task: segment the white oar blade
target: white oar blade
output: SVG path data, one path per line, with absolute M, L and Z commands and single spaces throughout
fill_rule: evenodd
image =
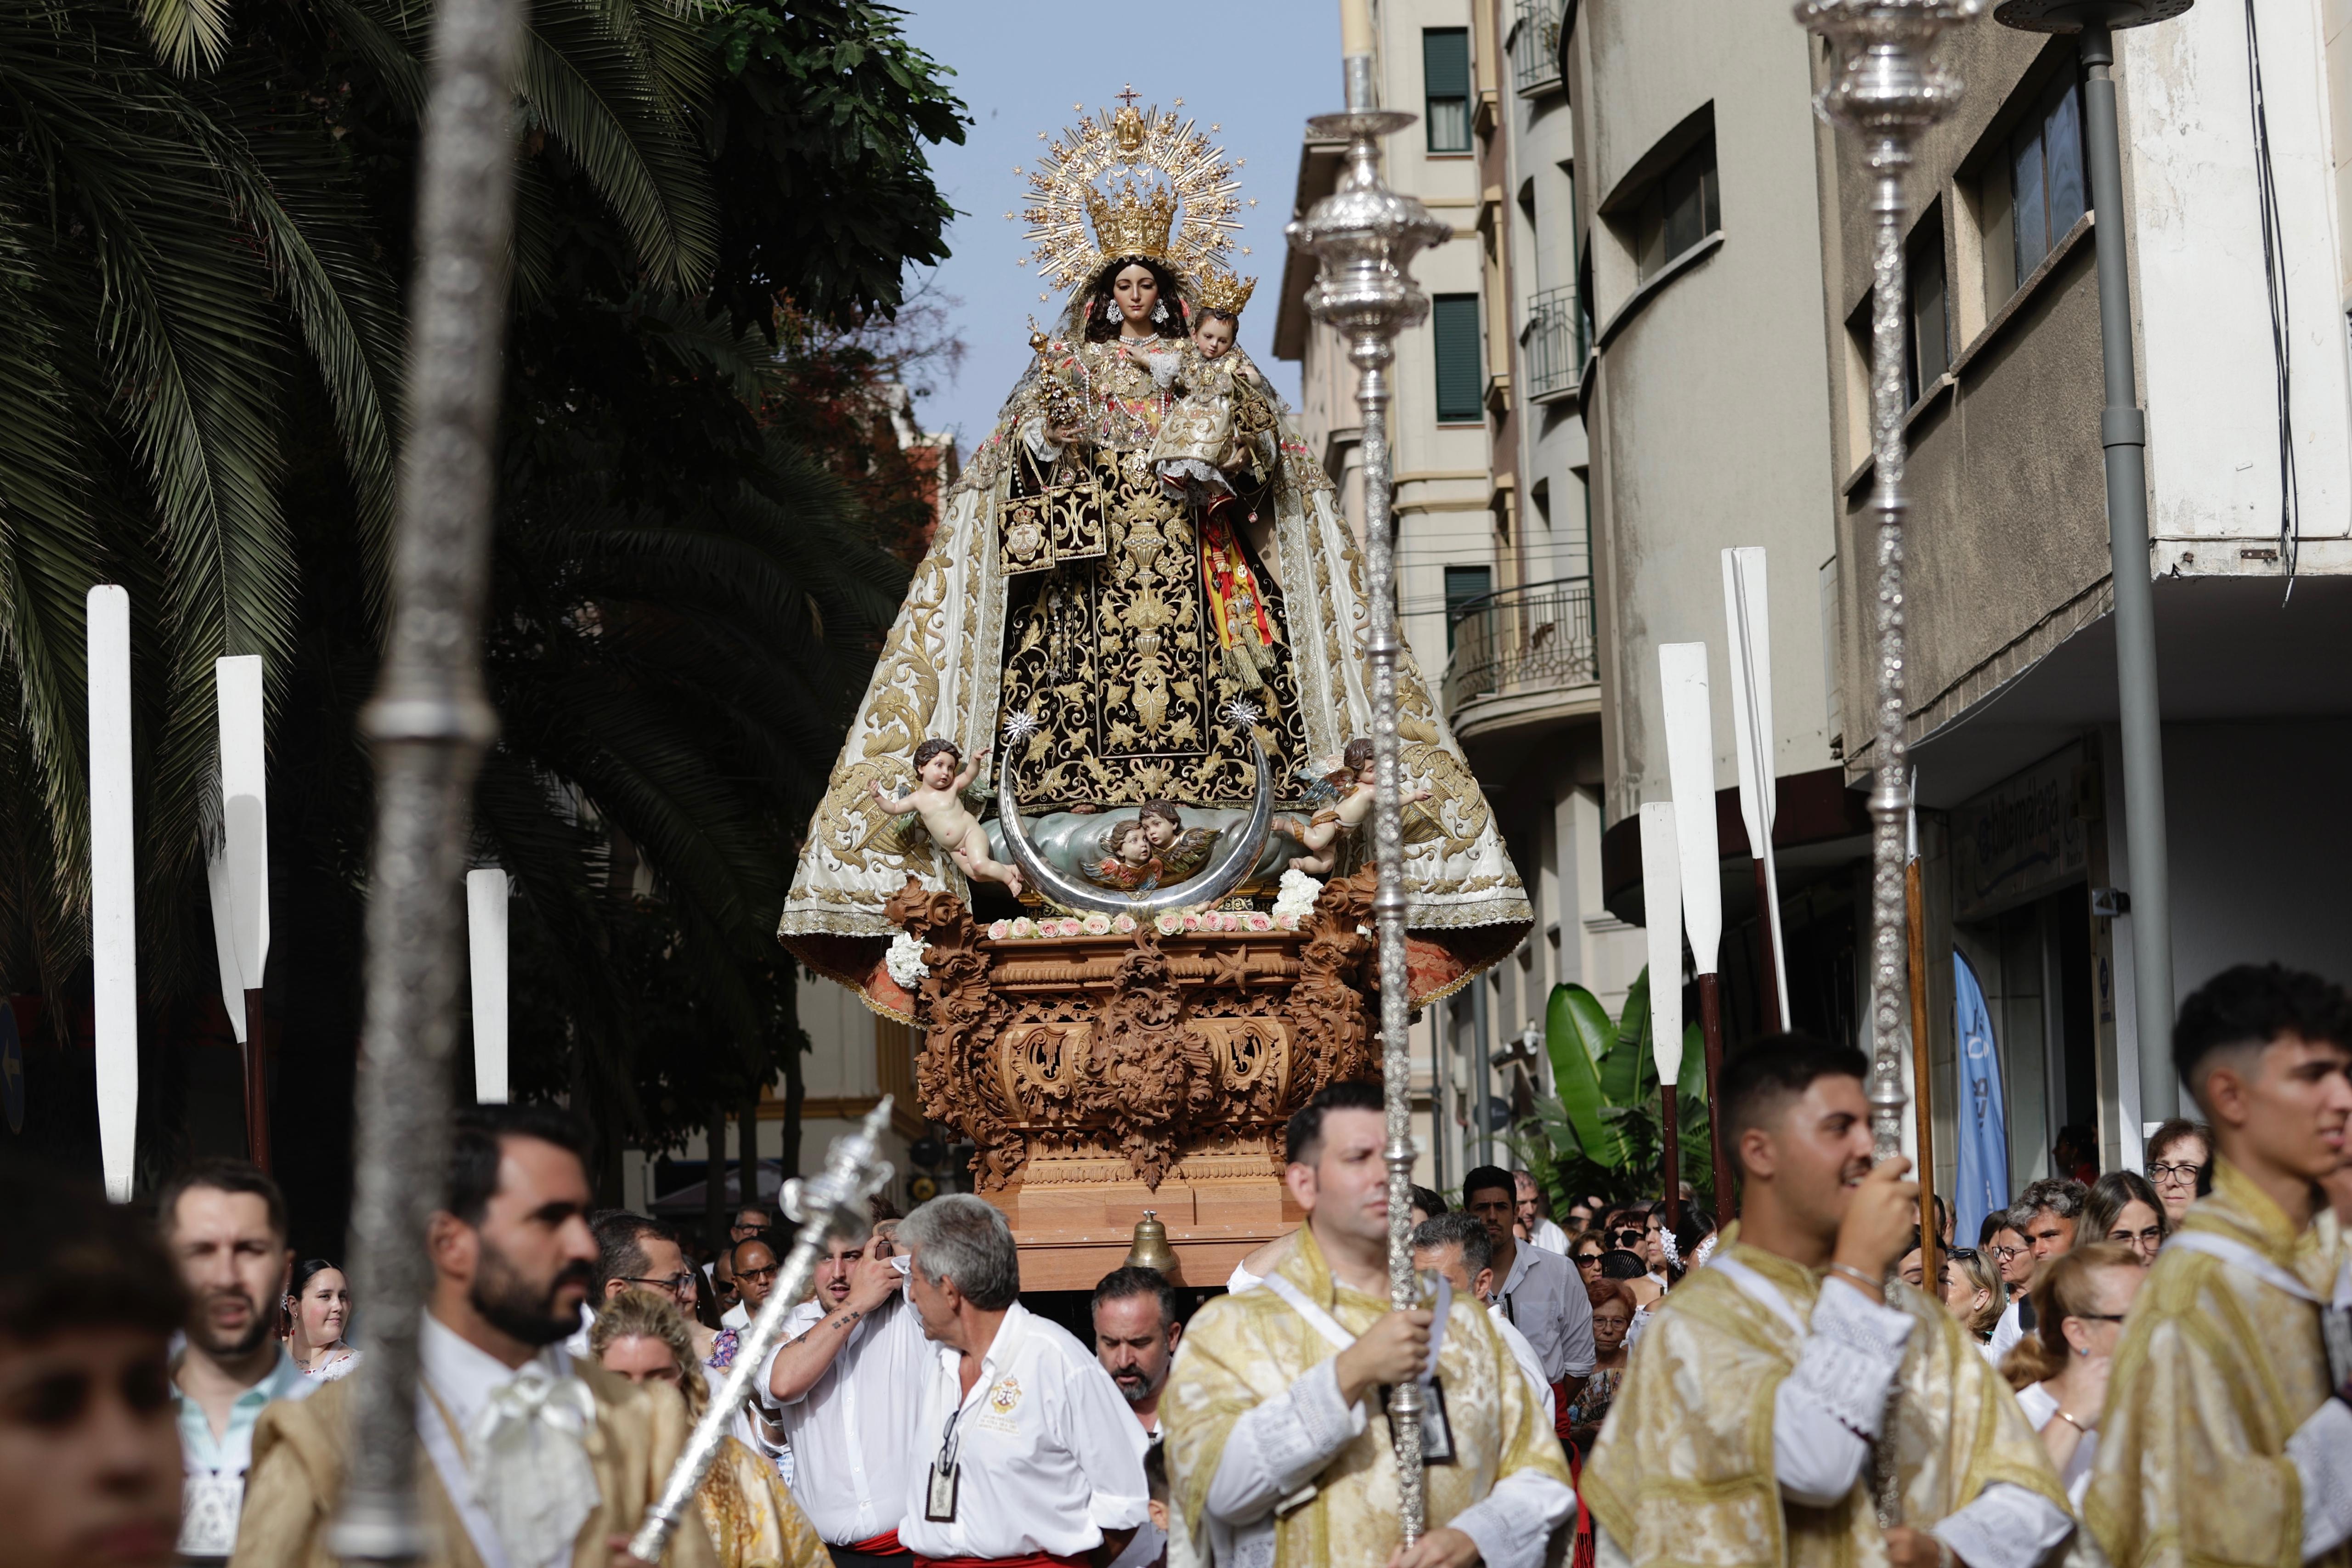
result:
M 1760 858 L 1774 818 L 1774 735 L 1771 712 L 1769 642 L 1764 551 L 1757 546 L 1724 549 L 1722 563 L 1733 718 L 1738 753 L 1741 813 L 1754 857 Z
M 1717 972 L 1722 924 L 1718 842 L 1716 826 L 1714 744 L 1704 643 L 1660 644 L 1659 654 L 1669 778 L 1674 802 L 1682 874 L 1682 908 L 1696 973 Z
M 477 1101 L 483 1104 L 504 1103 L 509 1100 L 509 877 L 500 868 L 469 870 L 466 879 Z
M 1644 915 L 1654 1056 L 1661 1082 L 1672 1087 L 1677 1080 L 1682 1050 L 1682 892 L 1675 806 L 1671 803 L 1650 803 L 1641 805 L 1639 815 L 1644 900 Z
M 216 960 L 223 1003 L 238 1044 L 247 1043 L 247 1023 L 243 994 L 244 984 L 236 951 L 235 903 L 231 889 L 228 857 L 225 847 L 207 859 L 208 899 L 213 918 Z
M 262 988 L 268 944 L 266 743 L 262 660 L 257 655 L 218 658 L 215 668 L 227 881 L 234 919 L 235 951 L 245 991 Z
M 134 826 L 131 748 L 130 600 L 123 587 L 102 584 L 89 590 L 87 602 L 90 794 L 90 860 L 95 1067 L 102 1173 L 109 1199 L 125 1204 L 131 1199 L 138 1099 L 137 1002 Z

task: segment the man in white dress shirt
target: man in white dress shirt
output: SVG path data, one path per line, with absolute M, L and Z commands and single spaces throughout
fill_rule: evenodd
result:
M 566 1113 L 538 1106 L 492 1106 L 464 1112 L 455 1131 L 446 1206 L 431 1215 L 425 1242 L 435 1277 L 419 1332 L 417 1492 L 432 1568 L 629 1568 L 626 1541 L 662 1487 L 688 1434 L 684 1405 L 667 1388 L 640 1389 L 592 1363 L 574 1363 L 562 1347 L 593 1278 L 598 1250 L 589 1226 L 584 1131 Z M 351 1459 L 352 1394 L 382 1363 L 376 1357 L 349 1378 L 323 1386 L 307 1401 L 272 1405 L 256 1430 L 253 1471 L 234 1561 L 236 1568 L 325 1568 L 336 1561 L 327 1541 Z M 716 1557 L 698 1510 L 677 1531 L 664 1568 L 712 1568 Z
M 1468 1171 L 1463 1182 L 1463 1208 L 1485 1223 L 1490 1237 L 1496 1296 L 1507 1318 L 1534 1347 L 1553 1393 L 1556 1423 L 1561 1423 L 1596 1363 L 1590 1299 L 1578 1272 L 1563 1254 L 1516 1240 L 1512 1228 L 1517 1214 L 1517 1186 L 1509 1173 L 1492 1165 Z M 1556 1436 L 1568 1436 L 1563 1423 L 1556 1426 Z
M 1531 1343 L 1506 1316 L 1499 1301 L 1493 1300 L 1492 1241 L 1485 1223 L 1465 1210 L 1427 1218 L 1416 1227 L 1412 1239 L 1416 1270 L 1444 1275 L 1455 1291 L 1486 1305 L 1490 1319 L 1539 1400 L 1546 1426 L 1556 1426 L 1553 1388 Z
M 1000 1211 L 971 1194 L 947 1194 L 919 1206 L 898 1226 L 894 1243 L 909 1257 L 908 1296 L 937 1353 L 921 1395 L 917 1462 L 910 1468 L 901 1539 L 923 1563 L 1040 1568 L 1116 1556 L 1150 1517 L 1143 1462 L 1148 1438 L 1110 1377 L 1077 1340 L 1057 1325 L 1031 1314 L 1018 1302 L 1019 1260 L 1010 1228 Z
M 919 1402 L 934 1357 L 917 1315 L 902 1297 L 904 1277 L 887 1256 L 878 1256 L 871 1237 L 831 1239 L 816 1270 L 816 1297 L 796 1307 L 785 1328 L 788 1339 L 774 1351 L 755 1383 L 795 1451 L 794 1493 L 839 1568 L 904 1568 L 909 1556 L 898 1533 L 906 1505 L 904 1477 L 920 1466 L 915 1427 Z
M 1517 1216 L 1528 1240 L 1535 1246 L 1565 1256 L 1568 1250 L 1568 1238 L 1564 1230 L 1555 1222 L 1542 1215 L 1542 1196 L 1533 1174 L 1525 1169 L 1515 1169 L 1512 1173 L 1516 1190 Z

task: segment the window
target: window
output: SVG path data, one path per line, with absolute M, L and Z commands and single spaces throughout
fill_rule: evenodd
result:
M 1467 606 L 1487 596 L 1492 592 L 1492 568 L 1485 565 L 1466 566 L 1449 566 L 1444 567 L 1444 590 L 1447 625 L 1447 647 L 1450 655 L 1454 646 L 1457 627 Z
M 1913 403 L 1950 366 L 1950 350 L 1941 213 L 1932 211 L 1916 230 L 1907 256 L 1906 404 Z
M 1471 151 L 1469 34 L 1467 28 L 1429 28 L 1423 31 L 1427 148 L 1432 153 L 1458 153 Z
M 1666 171 L 1642 202 L 1634 228 L 1640 278 L 1648 279 L 1720 227 L 1719 195 L 1714 143 L 1710 138 L 1685 154 Z
M 1432 323 L 1435 347 L 1436 415 L 1440 423 L 1476 422 L 1482 418 L 1483 369 L 1478 297 L 1474 293 L 1437 295 L 1433 300 Z
M 1980 179 L 1979 199 L 1989 307 L 1998 309 L 2058 244 L 2086 210 L 2079 91 L 2071 65 L 2044 91 L 1991 160 Z

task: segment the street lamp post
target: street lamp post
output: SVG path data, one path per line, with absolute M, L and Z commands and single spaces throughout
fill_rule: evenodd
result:
M 2087 73 L 2084 92 L 2084 153 L 2092 205 L 2099 229 L 2095 243 L 2105 386 L 2101 424 L 2111 556 L 2128 867 L 2141 1119 L 2146 1124 L 2177 1114 L 2178 1087 L 2169 1052 L 2174 1001 L 2162 746 L 2147 506 L 2145 416 L 2137 402 L 2114 63 L 2114 30 L 2168 19 L 2187 10 L 2194 0 L 2008 0 L 1995 10 L 1995 21 L 2021 31 L 2079 33 L 2079 55 Z
M 1343 61 L 1347 110 L 1308 121 L 1312 135 L 1349 142 L 1335 191 L 1286 229 L 1293 245 L 1319 258 L 1320 269 L 1306 302 L 1312 316 L 1340 332 L 1359 375 L 1371 674 L 1371 736 L 1375 759 L 1373 837 L 1378 882 L 1374 903 L 1379 959 L 1387 1162 L 1390 1293 L 1392 1309 L 1408 1310 L 1422 1304 L 1410 1249 L 1410 1190 L 1414 1157 L 1411 1121 L 1411 1071 L 1397 692 L 1400 640 L 1394 584 L 1391 460 L 1386 423 L 1395 335 L 1425 317 L 1429 304 L 1406 270 L 1414 253 L 1450 237 L 1450 226 L 1435 220 L 1417 200 L 1387 188 L 1380 174 L 1379 138 L 1412 124 L 1417 116 L 1375 107 L 1370 14 L 1362 0 L 1343 5 Z M 1396 1386 L 1389 1401 L 1398 1460 L 1402 1534 L 1407 1546 L 1420 1539 L 1425 1521 L 1421 1384 L 1410 1380 Z M 1474 1087 L 1474 1116 L 1484 1116 L 1485 1089 Z

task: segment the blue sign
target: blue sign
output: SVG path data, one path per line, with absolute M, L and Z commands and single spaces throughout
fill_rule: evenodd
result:
M 21 1133 L 25 1109 L 25 1077 L 23 1054 L 13 1005 L 0 997 L 0 1106 L 4 1106 L 7 1128 L 11 1134 Z
M 1960 1093 L 1955 1121 L 1958 1143 L 1954 1197 L 1956 1243 L 1971 1246 L 1986 1215 L 2007 1208 L 2010 1195 L 2005 1117 L 1997 1041 L 1981 986 L 1964 956 L 1955 950 L 1956 1015 Z

